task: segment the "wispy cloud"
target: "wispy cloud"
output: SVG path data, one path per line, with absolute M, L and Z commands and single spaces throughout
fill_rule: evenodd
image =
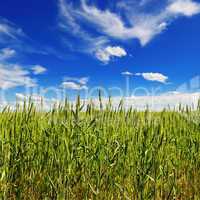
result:
M 83 77 L 77 78 L 79 77 L 74 77 L 66 76 L 65 78 L 64 76 L 64 81 L 73 81 L 83 85 L 86 85 L 88 83 L 89 79 L 89 77 Z
M 10 21 L 4 18 L 0 17 L 0 45 L 7 48 L 4 49 L 4 51 L 0 50 L 0 58 L 2 54 L 8 54 L 4 56 L 6 56 L 10 53 L 14 53 L 14 51 L 17 52 L 17 55 L 34 54 L 49 55 L 47 54 L 52 55 L 60 58 L 61 57 L 65 57 L 60 54 L 65 54 L 56 50 L 56 48 L 50 48 L 50 47 L 33 40 L 24 32 L 24 30 L 17 25 Z
M 14 88 L 20 86 L 33 87 L 37 85 L 36 82 L 36 80 L 31 78 L 30 76 L 30 72 L 24 68 L 16 64 L 0 64 L 0 89 L 5 89 Z
M 142 0 L 139 2 L 139 6 L 144 6 L 152 2 L 152 1 L 156 1 L 154 0 Z
M 151 72 L 147 73 L 138 73 L 134 74 L 137 76 L 141 76 L 146 80 L 150 81 L 154 81 L 164 83 L 166 83 L 168 79 L 168 77 L 160 73 L 154 73 Z
M 95 55 L 96 55 L 97 59 L 98 59 L 103 62 L 106 63 L 108 63 L 112 58 L 117 57 L 123 57 L 127 55 L 126 51 L 121 47 L 117 46 L 107 46 L 106 48 L 98 50 Z
M 31 75 L 31 71 L 28 67 L 18 64 L 11 63 L 9 59 L 10 59 L 14 57 L 22 52 L 31 52 L 35 51 L 34 47 L 32 47 L 30 43 L 31 39 L 30 40 L 23 31 L 23 30 L 13 23 L 3 18 L 0 18 L 0 45 L 7 46 L 7 47 L 0 49 L 0 62 L 1 60 L 0 67 L 0 89 L 4 89 L 4 90 L 21 86 L 24 87 L 33 87 L 37 85 L 37 80 L 32 78 Z M 33 70 L 32 68 L 34 74 L 38 74 L 44 72 L 44 68 L 41 67 L 43 66 L 34 66 Z
M 77 20 L 78 13 L 74 10 L 73 5 L 73 4 L 68 1 L 62 0 L 58 0 L 59 16 L 60 21 L 59 22 L 59 27 L 60 27 L 62 31 L 67 32 L 76 37 L 76 44 L 71 44 L 71 40 L 70 43 L 67 41 L 67 37 L 63 37 L 63 39 L 62 39 L 67 46 L 74 51 L 74 50 L 82 52 L 93 55 L 95 55 L 96 51 L 103 48 L 109 43 L 109 39 L 106 36 L 102 35 L 95 35 L 91 33 L 84 29 L 80 23 Z M 76 45 L 78 40 L 79 45 Z
M 36 75 L 45 73 L 47 70 L 46 68 L 40 65 L 36 65 L 31 68 L 33 72 L 33 74 L 35 74 Z
M 134 74 L 128 71 L 124 71 L 126 72 L 122 72 L 121 75 L 128 76 L 133 76 Z
M 91 24 L 90 28 L 94 28 L 95 32 L 98 32 L 97 36 L 105 36 L 110 39 L 117 39 L 123 41 L 123 40 L 138 39 L 143 46 L 149 42 L 157 35 L 164 31 L 170 23 L 176 19 L 180 16 L 190 17 L 200 13 L 200 4 L 192 0 L 175 0 L 163 1 L 163 6 L 157 6 L 157 10 L 153 12 L 145 12 L 145 8 L 144 10 L 139 9 L 135 6 L 130 8 L 130 5 L 136 5 L 134 4 L 130 4 L 130 1 L 126 1 L 129 6 L 126 6 L 126 2 L 123 2 L 123 6 L 120 7 L 115 5 L 115 11 L 109 8 L 101 9 L 94 5 L 95 4 L 90 4 L 84 0 L 81 0 L 79 7 L 73 5 L 71 1 L 60 0 L 59 3 L 61 10 L 60 14 L 66 18 L 65 25 L 67 27 L 74 33 L 79 36 L 78 32 L 82 38 L 87 37 L 90 32 L 84 25 L 84 21 Z M 147 1 L 141 1 L 137 4 L 147 4 Z M 148 0 L 148 4 L 152 3 Z
M 25 35 L 22 29 L 21 29 L 14 24 L 9 21 L 5 19 L 0 17 L 0 39 L 5 38 L 3 39 L 7 38 L 16 39 L 19 37 L 21 37 L 25 36 Z
M 4 61 L 13 57 L 16 55 L 16 51 L 14 49 L 8 48 L 2 48 L 4 49 L 0 49 L 0 61 Z

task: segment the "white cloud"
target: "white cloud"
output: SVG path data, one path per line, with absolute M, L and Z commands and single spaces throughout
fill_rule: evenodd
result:
M 19 37 L 24 37 L 25 35 L 23 31 L 18 27 L 14 24 L 7 20 L 0 17 L 0 41 L 3 42 L 4 42 L 3 40 L 13 39 L 15 40 Z
M 83 85 L 70 81 L 67 81 L 63 82 L 61 86 L 66 89 L 77 90 L 86 90 L 89 88 L 85 85 Z
M 136 38 L 140 40 L 141 44 L 144 45 L 148 43 L 154 36 L 161 32 L 165 29 L 167 24 L 164 18 L 168 18 L 168 15 L 164 16 L 164 14 L 153 15 L 147 14 L 138 14 L 135 16 L 130 16 L 132 17 L 128 19 L 131 25 L 130 27 L 126 27 L 124 22 L 120 16 L 108 10 L 103 11 L 98 9 L 98 8 L 92 6 L 88 6 L 85 2 L 86 1 L 82 1 L 83 12 L 79 13 L 85 18 L 92 23 L 94 23 L 100 31 L 101 31 L 112 37 L 124 40 Z M 165 26 L 162 25 L 165 24 Z
M 31 68 L 33 72 L 35 75 L 42 74 L 48 70 L 44 67 L 40 65 L 36 65 Z
M 0 34 L 7 36 L 11 38 L 16 39 L 15 32 L 15 30 L 13 28 L 6 24 L 0 24 Z
M 177 14 L 184 15 L 189 17 L 194 15 L 200 13 L 200 4 L 192 1 L 190 0 L 174 0 L 176 1 L 172 1 L 172 2 L 167 8 L 168 11 L 172 13 Z
M 38 110 L 50 110 L 54 107 L 60 105 L 61 102 L 57 99 L 51 98 L 47 98 L 44 96 L 36 93 L 30 94 L 17 93 L 15 94 L 16 98 L 16 100 L 17 101 L 13 102 L 13 107 L 15 110 L 16 106 L 16 102 L 19 105 L 23 106 L 25 104 L 23 103 L 29 104 L 30 102 L 34 104 L 35 108 Z M 8 105 L 8 103 L 4 104 L 7 105 Z M 64 104 L 65 103 L 61 104 L 64 105 Z
M 138 76 L 142 76 L 145 80 L 154 81 L 155 81 L 163 83 L 167 83 L 166 82 L 168 79 L 168 77 L 160 73 L 155 73 L 149 72 L 151 73 L 137 73 L 134 75 Z
M 143 46 L 149 42 L 157 35 L 164 31 L 169 24 L 179 16 L 192 16 L 196 14 L 200 13 L 200 4 L 192 0 L 172 0 L 165 4 L 161 8 L 158 6 L 156 11 L 152 12 L 144 12 L 139 9 L 137 10 L 134 6 L 127 1 L 130 5 L 126 7 L 126 2 L 123 3 L 123 7 L 119 8 L 122 10 L 116 10 L 116 12 L 111 11 L 109 8 L 102 10 L 94 6 L 94 3 L 91 7 L 85 0 L 82 0 L 79 8 L 71 6 L 73 5 L 66 4 L 64 0 L 60 0 L 60 7 L 66 11 L 67 15 L 65 23 L 71 26 L 70 32 L 74 30 L 76 35 L 78 35 L 79 31 L 84 38 L 85 33 L 88 33 L 84 27 L 81 22 L 85 21 L 90 22 L 98 33 L 105 36 L 109 38 L 115 38 L 121 40 L 138 39 Z M 105 54 L 100 57 L 105 60 L 109 60 L 108 59 Z M 142 4 L 143 6 L 147 2 L 151 3 L 151 1 L 144 0 Z M 131 5 L 133 8 L 126 9 Z M 64 15 L 62 11 L 60 15 Z M 123 16 L 119 14 L 123 12 Z
M 16 51 L 13 49 L 8 48 L 4 48 L 0 50 L 0 61 L 3 61 L 8 59 L 11 58 L 16 55 Z
M 62 29 L 61 30 L 69 33 L 80 39 L 80 40 L 76 40 L 76 44 L 72 45 L 72 41 L 69 42 L 67 37 L 61 39 L 65 42 L 65 43 L 70 49 L 83 52 L 88 54 L 95 55 L 96 51 L 105 47 L 105 46 L 109 41 L 109 39 L 105 36 L 98 36 L 94 35 L 83 29 L 81 25 L 77 20 L 76 18 L 78 14 L 75 11 L 72 5 L 68 2 L 64 0 L 60 0 L 58 1 L 59 15 L 60 21 L 58 26 Z M 79 45 L 76 45 L 78 41 Z
M 20 93 L 16 93 L 16 96 L 17 100 L 25 100 L 26 98 L 26 96 L 25 95 Z
M 0 17 L 0 45 L 3 47 L 10 47 L 10 51 L 11 50 L 14 50 L 12 48 L 14 48 L 17 53 L 17 54 L 24 53 L 33 53 L 45 55 L 48 54 L 53 54 L 57 56 L 55 52 L 57 51 L 55 49 L 54 52 L 53 52 L 49 50 L 48 46 L 44 46 L 44 44 L 39 44 L 35 41 L 33 40 L 27 35 L 25 33 L 19 26 L 4 18 Z
M 121 100 L 123 99 L 123 104 L 125 109 L 127 109 L 131 107 L 138 110 L 144 110 L 148 107 L 150 110 L 155 111 L 161 111 L 161 110 L 170 108 L 171 109 L 177 109 L 177 111 L 181 103 L 182 107 L 189 106 L 195 108 L 197 107 L 198 101 L 200 97 L 200 93 L 178 93 L 174 92 L 173 94 L 169 93 L 164 93 L 160 95 L 139 96 L 125 97 L 115 97 L 111 99 L 113 107 L 117 108 Z M 109 102 L 109 98 L 102 98 L 102 102 L 104 106 L 105 105 Z M 92 100 L 92 101 L 94 105 L 99 106 L 99 100 L 96 98 Z M 87 103 L 91 102 L 91 100 L 85 100 L 86 104 Z
M 81 77 L 79 78 L 75 77 L 71 77 L 67 76 L 65 77 L 64 78 L 65 83 L 66 82 L 71 81 L 76 82 L 81 85 L 86 85 L 88 83 L 89 79 L 89 77 Z
M 19 101 L 24 101 L 22 102 L 26 101 L 30 101 L 29 100 L 36 102 L 41 102 L 44 98 L 45 97 L 35 94 L 29 95 L 25 95 L 21 93 L 16 93 L 16 100 Z
M 62 88 L 74 90 L 86 90 L 88 89 L 87 84 L 89 80 L 89 77 L 83 77 L 79 78 L 75 77 L 65 77 L 64 80 L 61 85 Z
M 110 61 L 111 58 L 116 57 L 123 57 L 127 55 L 126 51 L 121 47 L 117 46 L 107 46 L 106 48 L 98 50 L 96 53 L 97 60 L 98 58 L 101 61 L 106 63 Z
M 59 10 L 60 12 L 60 16 L 62 20 L 63 18 L 67 20 L 67 25 L 69 26 L 66 26 L 66 24 L 62 22 L 58 25 L 62 27 L 60 28 L 68 29 L 72 31 L 73 31 L 74 34 L 80 34 L 84 36 L 85 33 L 78 24 L 77 22 L 76 24 L 76 19 L 74 18 L 73 11 L 72 13 L 73 7 L 69 3 L 64 0 L 59 0 L 58 3 Z
M 165 93 L 163 94 L 165 95 L 169 95 L 167 96 L 172 95 L 177 95 L 182 94 L 182 92 L 176 91 L 169 91 Z
M 36 86 L 36 80 L 31 78 L 29 75 L 30 73 L 22 67 L 18 65 L 12 64 L 0 64 L 0 89 L 5 89 L 14 88 L 20 86 L 32 87 Z
M 139 4 L 140 6 L 144 6 L 152 2 L 154 0 L 141 0 Z
M 82 77 L 84 78 L 80 78 L 78 81 L 80 84 L 85 85 L 88 83 L 89 79 L 89 77 Z
M 131 108 L 139 110 L 144 110 L 148 107 L 151 111 L 160 111 L 164 109 L 174 109 L 178 110 L 181 103 L 183 109 L 183 107 L 189 106 L 194 109 L 197 107 L 199 98 L 200 98 L 200 93 L 196 92 L 197 93 L 181 93 L 174 91 L 170 92 L 167 92 L 160 95 L 139 96 L 125 97 L 114 97 L 111 99 L 113 107 L 116 109 L 123 98 L 123 105 L 125 109 Z M 60 100 L 52 98 L 53 99 L 46 98 L 43 96 L 37 94 L 27 95 L 19 93 L 17 93 L 16 96 L 17 103 L 22 103 L 23 105 L 24 101 L 28 101 L 31 97 L 31 101 L 36 105 L 38 109 L 48 110 L 57 105 L 64 105 L 64 100 Z M 93 98 L 92 101 L 93 105 L 99 107 L 99 99 L 97 98 Z M 105 105 L 110 102 L 109 98 L 106 98 L 102 97 L 102 101 L 103 105 Z M 82 99 L 81 102 L 86 104 L 87 106 L 87 103 L 91 103 L 91 99 Z M 70 103 L 74 104 L 76 102 L 74 101 L 70 101 Z M 9 103 L 5 102 L 4 102 L 5 107 Z M 13 103 L 13 108 L 15 107 Z
M 121 74 L 127 76 L 133 76 L 134 74 L 128 71 L 124 71 L 126 72 L 122 72 Z

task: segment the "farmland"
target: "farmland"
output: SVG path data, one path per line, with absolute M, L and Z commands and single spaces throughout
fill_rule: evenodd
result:
M 100 100 L 98 109 L 91 103 L 83 105 L 78 98 L 74 107 L 67 102 L 62 106 L 57 107 L 49 111 L 38 111 L 32 103 L 26 104 L 22 107 L 18 106 L 14 111 L 6 107 L 0 114 L 0 199 L 83 199 L 136 199 L 140 200 L 147 199 L 199 199 L 200 195 L 200 109 L 193 111 L 188 108 L 179 108 L 179 111 L 165 110 L 161 112 L 152 112 L 147 109 L 143 112 L 132 109 L 124 110 L 122 101 L 117 108 L 112 107 L 111 102 L 103 106 Z

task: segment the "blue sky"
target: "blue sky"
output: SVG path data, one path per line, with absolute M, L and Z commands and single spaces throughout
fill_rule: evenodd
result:
M 200 1 L 194 0 L 117 0 L 107 0 L 103 1 L 97 0 L 29 0 L 23 0 L 17 1 L 8 0 L 0 2 L 0 91 L 10 99 L 14 99 L 16 94 L 22 94 L 29 90 L 35 93 L 39 87 L 46 88 L 53 87 L 59 90 L 64 88 L 68 95 L 72 96 L 98 86 L 108 89 L 112 87 L 118 87 L 125 91 L 127 76 L 130 80 L 131 89 L 142 87 L 150 91 L 154 89 L 162 93 L 176 90 L 182 84 L 199 75 L 200 69 L 200 61 L 199 57 L 200 47 Z M 113 96 L 120 95 L 116 92 L 112 92 Z M 195 92 L 196 88 L 189 92 Z

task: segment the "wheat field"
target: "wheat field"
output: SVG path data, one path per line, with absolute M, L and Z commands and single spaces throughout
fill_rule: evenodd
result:
M 104 106 L 100 99 L 98 108 L 91 103 L 83 105 L 78 97 L 75 107 L 66 101 L 65 105 L 56 107 L 50 111 L 40 111 L 31 103 L 16 107 L 14 111 L 7 107 L 0 114 L 0 199 L 67 199 L 71 200 L 94 199 L 129 199 L 133 200 L 160 199 L 200 199 L 200 111 L 199 106 L 195 111 L 188 108 L 179 108 L 179 111 L 164 110 L 160 112 L 152 112 L 147 109 L 143 112 L 132 109 L 124 110 L 122 101 L 117 108 L 113 107 L 111 102 Z

